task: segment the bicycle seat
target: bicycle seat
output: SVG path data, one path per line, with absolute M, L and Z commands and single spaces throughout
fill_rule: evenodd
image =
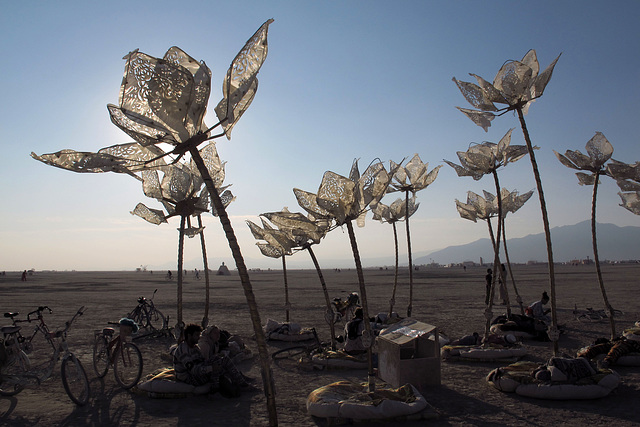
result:
M 0 332 L 2 332 L 4 334 L 12 334 L 17 332 L 22 328 L 19 326 L 6 326 L 1 328 L 0 327 Z
M 138 299 L 138 303 L 142 303 L 147 299 L 144 297 L 139 297 Z
M 9 318 L 11 318 L 19 315 L 19 312 L 6 312 L 8 313 L 4 313 L 4 317 Z
M 110 327 L 106 327 L 108 328 L 104 328 L 102 331 L 104 335 L 111 336 L 115 333 L 115 329 Z

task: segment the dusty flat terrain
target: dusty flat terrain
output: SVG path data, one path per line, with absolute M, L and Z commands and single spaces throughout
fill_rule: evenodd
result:
M 129 312 L 140 295 L 150 296 L 157 287 L 156 305 L 175 322 L 176 283 L 165 280 L 164 274 L 145 272 L 37 272 L 21 283 L 19 273 L 10 272 L 0 278 L 0 311 L 18 311 L 25 314 L 40 305 L 47 305 L 55 311 L 46 318 L 53 328 L 63 325 L 82 304 L 88 308 L 85 313 L 69 332 L 70 348 L 80 356 L 89 376 L 92 396 L 88 406 L 76 407 L 64 393 L 58 368 L 51 379 L 12 398 L 0 398 L 0 425 L 186 425 L 214 425 L 259 426 L 269 424 L 263 391 L 248 393 L 237 399 L 227 399 L 217 394 L 212 397 L 201 396 L 189 399 L 153 399 L 121 390 L 110 373 L 103 379 L 97 379 L 91 365 L 93 331 Z M 640 400 L 640 368 L 617 368 L 624 381 L 610 397 L 588 401 L 542 401 L 499 392 L 486 384 L 484 377 L 497 364 L 483 363 L 442 363 L 442 386 L 424 392 L 425 397 L 439 415 L 437 419 L 384 424 L 409 426 L 420 425 L 446 426 L 453 425 L 639 425 L 640 421 L 637 405 Z M 421 269 L 414 274 L 413 318 L 437 326 L 450 337 L 455 338 L 484 328 L 484 267 L 461 269 Z M 556 266 L 556 278 L 559 322 L 567 326 L 568 334 L 561 336 L 560 350 L 570 355 L 599 336 L 608 336 L 608 322 L 584 324 L 573 319 L 572 308 L 603 307 L 594 266 Z M 366 381 L 366 371 L 331 371 L 285 370 L 273 365 L 277 390 L 278 424 L 289 426 L 325 425 L 324 420 L 314 419 L 306 413 L 306 397 L 313 389 L 340 379 Z M 247 338 L 248 346 L 257 354 L 244 294 L 237 274 L 229 276 L 212 276 L 211 322 Z M 288 271 L 292 320 L 305 327 L 316 326 L 323 341 L 330 338 L 324 319 L 324 299 L 315 271 Z M 637 296 L 640 273 L 640 265 L 603 266 L 605 282 L 610 302 L 626 314 L 617 321 L 620 331 L 640 319 L 640 309 Z M 282 271 L 250 272 L 263 326 L 269 318 L 284 321 L 284 293 Z M 393 270 L 364 270 L 370 314 L 387 310 L 393 283 Z M 515 266 L 518 290 L 527 304 L 533 302 L 549 287 L 546 266 Z M 186 322 L 200 322 L 204 312 L 204 282 L 189 274 L 184 283 L 184 311 Z M 170 364 L 162 358 L 171 342 L 166 338 L 136 340 L 144 356 L 144 374 Z M 355 269 L 338 271 L 323 271 L 331 297 L 343 297 L 359 288 Z M 526 342 L 530 360 L 543 362 L 553 354 L 549 343 Z M 401 271 L 396 309 L 405 315 L 408 301 L 408 272 Z M 249 376 L 261 377 L 257 360 L 248 360 L 239 365 Z M 270 351 L 283 347 L 282 343 L 269 342 Z

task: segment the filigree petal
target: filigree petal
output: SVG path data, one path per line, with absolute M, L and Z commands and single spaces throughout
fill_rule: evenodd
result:
M 457 107 L 456 108 L 464 114 L 477 125 L 483 128 L 486 133 L 491 125 L 491 121 L 496 117 L 493 113 L 488 112 L 484 112 Z

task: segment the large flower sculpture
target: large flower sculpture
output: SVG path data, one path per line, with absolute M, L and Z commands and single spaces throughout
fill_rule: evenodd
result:
M 476 80 L 478 84 L 453 79 L 467 101 L 478 110 L 474 110 L 456 107 L 480 127 L 487 131 L 496 115 L 501 115 L 510 110 L 518 110 L 526 114 L 531 103 L 542 95 L 551 77 L 560 55 L 539 75 L 540 67 L 537 58 L 536 51 L 532 49 L 525 55 L 521 61 L 507 61 L 497 73 L 492 84 L 481 77 L 470 73 Z M 502 104 L 507 106 L 499 110 L 495 104 Z
M 492 244 L 492 246 L 495 250 L 496 242 L 496 237 L 494 234 L 491 219 L 498 216 L 498 198 L 489 192 L 484 191 L 484 197 L 469 191 L 467 195 L 467 202 L 463 203 L 456 199 L 456 207 L 461 217 L 476 222 L 478 219 L 487 221 L 488 229 Z M 522 314 L 524 314 L 524 307 L 516 285 L 511 266 L 507 244 L 506 233 L 505 220 L 508 213 L 514 213 L 522 207 L 529 199 L 533 195 L 533 190 L 520 195 L 518 191 L 509 192 L 506 188 L 502 188 L 500 195 L 502 210 L 502 240 L 508 269 L 520 309 Z M 510 306 L 507 304 L 507 312 L 510 316 Z
M 398 281 L 399 264 L 398 247 L 398 241 L 396 223 L 400 221 L 405 217 L 409 217 L 415 213 L 419 207 L 419 203 L 416 203 L 416 199 L 414 195 L 408 201 L 408 211 L 406 201 L 402 199 L 397 199 L 388 206 L 382 203 L 379 203 L 372 207 L 373 219 L 385 223 L 391 224 L 393 229 L 395 253 L 395 261 L 394 284 L 390 301 L 389 317 L 391 317 L 395 303 L 395 299 Z
M 266 342 L 246 265 L 222 200 L 198 150 L 198 146 L 207 140 L 226 135 L 229 139 L 233 127 L 253 100 L 258 86 L 257 75 L 267 56 L 268 48 L 267 41 L 268 27 L 274 21 L 270 19 L 257 30 L 232 61 L 223 81 L 223 97 L 214 109 L 220 122 L 209 128 L 203 122 L 211 88 L 211 71 L 203 61 L 197 61 L 177 47 L 170 48 L 162 58 L 156 58 L 136 50 L 123 57 L 126 61 L 118 105 L 109 105 L 108 109 L 113 123 L 142 146 L 169 144 L 173 149 L 169 152 L 177 157 L 174 161 L 189 153 L 204 181 L 229 243 L 247 300 L 260 358 L 270 425 L 277 425 L 275 394 Z M 166 156 L 162 151 L 155 158 L 141 162 L 142 166 L 151 164 L 158 158 Z M 218 126 L 222 126 L 223 132 L 214 136 L 210 133 Z
M 166 143 L 174 147 L 171 153 L 180 157 L 187 153 L 191 155 L 209 191 L 213 206 L 216 210 L 233 254 L 248 304 L 252 324 L 255 331 L 269 413 L 270 424 L 277 425 L 274 387 L 272 383 L 267 346 L 248 273 L 238 242 L 220 196 L 197 148 L 203 141 L 225 135 L 229 138 L 232 128 L 251 102 L 257 89 L 257 74 L 266 58 L 268 25 L 274 20 L 267 20 L 248 41 L 233 61 L 223 81 L 223 97 L 215 109 L 220 122 L 209 129 L 203 122 L 210 91 L 211 72 L 204 62 L 198 62 L 177 47 L 170 48 L 163 58 L 157 58 L 135 51 L 125 56 L 126 62 L 118 106 L 112 105 L 108 106 L 113 123 L 142 145 Z M 218 124 L 223 127 L 224 133 L 217 135 L 209 134 Z
M 262 228 L 251 221 L 245 220 L 250 229 L 255 239 L 266 241 L 256 243 L 263 255 L 273 258 L 281 258 L 283 269 L 285 297 L 285 321 L 290 322 L 290 310 L 291 306 L 289 298 L 287 273 L 285 256 L 292 255 L 292 249 L 296 243 L 288 237 L 287 234 L 272 227 L 262 218 L 261 219 L 263 226 Z
M 317 194 L 309 193 L 294 188 L 295 194 L 301 207 L 311 214 L 313 218 L 333 220 L 336 226 L 347 226 L 358 277 L 361 301 L 365 319 L 369 319 L 368 308 L 363 271 L 352 222 L 355 221 L 360 228 L 364 226 L 366 213 L 369 206 L 377 204 L 385 194 L 397 167 L 387 171 L 381 161 L 373 161 L 361 175 L 358 168 L 357 158 L 353 164 L 348 178 L 329 171 L 325 172 Z M 373 338 L 369 322 L 365 322 L 365 331 L 363 335 L 363 342 L 367 348 L 369 371 L 369 390 L 375 389 L 372 355 Z
M 395 169 L 392 182 L 390 184 L 388 192 L 390 193 L 400 191 L 405 193 L 405 209 L 409 211 L 409 193 L 415 194 L 416 192 L 424 189 L 434 182 L 442 165 L 439 165 L 430 171 L 428 171 L 428 163 L 424 164 L 417 153 L 413 158 L 403 167 L 390 161 L 391 169 Z M 407 316 L 411 318 L 413 294 L 413 270 L 411 244 L 410 235 L 409 218 L 407 217 L 405 222 L 406 226 L 408 252 L 409 272 L 409 303 L 407 309 Z
M 554 354 L 558 355 L 558 343 L 559 333 L 557 319 L 555 296 L 555 276 L 550 228 L 542 184 L 531 140 L 524 117 L 527 112 L 531 102 L 541 97 L 551 77 L 559 56 L 541 73 L 535 50 L 530 50 L 521 61 L 507 61 L 499 70 L 492 84 L 473 73 L 478 85 L 453 79 L 467 101 L 478 110 L 458 108 L 475 123 L 487 131 L 497 112 L 516 111 L 528 150 L 539 197 L 547 250 L 551 299 L 552 326 L 549 332 L 553 345 Z M 496 108 L 495 103 L 506 105 L 503 111 Z
M 205 311 L 202 323 L 204 328 L 208 323 L 208 318 L 210 295 L 210 288 L 204 231 L 202 224 L 201 214 L 209 210 L 209 193 L 193 160 L 188 163 L 179 162 L 154 169 L 146 169 L 141 172 L 143 180 L 143 192 L 148 197 L 156 199 L 162 204 L 166 212 L 148 207 L 140 202 L 131 213 L 140 217 L 151 223 L 158 225 L 165 222 L 173 216 L 181 216 L 181 221 L 179 230 L 177 290 L 177 321 L 180 328 L 182 324 L 182 296 L 184 239 L 185 235 L 191 238 L 200 235 L 203 258 L 205 277 Z M 220 161 L 214 142 L 210 142 L 198 152 L 204 160 L 208 171 L 214 180 L 225 209 L 235 198 L 223 183 L 225 177 L 224 162 Z M 198 221 L 198 227 L 191 227 L 191 217 L 196 217 Z M 219 215 L 214 207 L 211 212 L 215 216 Z
M 307 250 L 314 264 L 322 287 L 326 305 L 325 319 L 329 325 L 332 349 L 336 349 L 336 336 L 335 332 L 336 314 L 332 305 L 322 271 L 312 248 L 313 245 L 318 244 L 328 231 L 331 223 L 328 219 L 315 219 L 297 212 L 290 212 L 286 207 L 281 211 L 264 213 L 260 216 L 266 218 L 278 228 L 276 230 L 263 220 L 264 231 L 271 230 L 278 233 L 283 233 L 285 239 L 291 246 L 291 251 Z M 284 248 L 278 249 L 278 246 L 283 246 L 277 241 L 273 242 L 274 237 L 266 235 L 262 237 L 254 232 L 254 237 L 263 239 L 270 243 L 263 245 L 257 243 L 264 255 L 275 257 L 274 255 L 269 255 L 269 251 L 275 253 L 283 252 Z M 249 224 L 253 232 L 256 225 Z
M 554 150 L 554 153 L 562 164 L 570 168 L 582 171 L 587 171 L 591 173 L 576 172 L 580 185 L 593 185 L 592 201 L 591 208 L 591 222 L 592 242 L 597 276 L 605 307 L 609 314 L 611 330 L 611 339 L 616 338 L 614 312 L 609 302 L 603 280 L 600 266 L 597 241 L 596 226 L 596 207 L 598 186 L 600 176 L 607 175 L 607 171 L 606 162 L 610 160 L 614 150 L 612 145 L 601 132 L 597 132 L 587 143 L 586 146 L 587 156 L 578 150 L 567 150 L 564 155 L 559 153 Z
M 497 194 L 501 193 L 498 170 L 524 157 L 527 153 L 527 148 L 523 146 L 510 144 L 513 129 L 509 129 L 497 144 L 489 142 L 471 145 L 465 152 L 456 152 L 461 164 L 459 165 L 447 160 L 443 160 L 453 168 L 459 176 L 470 176 L 475 180 L 479 180 L 485 175 L 492 175 Z M 498 219 L 496 237 L 494 243 L 494 271 L 499 273 L 504 284 L 506 279 L 500 266 L 499 254 L 500 250 L 500 240 L 502 235 L 504 211 L 502 205 L 502 197 L 496 197 L 496 210 Z M 487 322 L 490 322 L 492 315 L 493 291 L 498 274 L 494 274 L 490 302 L 486 312 Z M 510 309 L 507 303 L 508 314 Z

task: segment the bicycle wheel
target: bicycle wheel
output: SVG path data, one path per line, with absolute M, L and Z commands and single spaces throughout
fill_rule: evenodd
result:
M 597 322 L 603 320 L 602 316 L 601 316 L 596 313 L 585 313 L 581 314 L 577 317 L 578 321 L 585 323 Z
M 125 389 L 129 389 L 136 385 L 140 379 L 143 367 L 143 361 L 141 353 L 137 346 L 132 343 L 124 343 L 120 349 L 117 352 L 114 362 L 114 371 L 116 382 Z
M 82 406 L 88 403 L 90 390 L 87 375 L 80 361 L 73 354 L 63 360 L 61 370 L 63 385 L 70 399 L 78 405 Z
M 18 357 L 0 368 L 0 395 L 5 396 L 12 396 L 21 392 L 24 388 L 27 381 L 24 376 L 30 368 L 30 362 L 28 357 L 21 349 L 17 356 Z M 0 345 L 4 345 L 2 342 Z
M 154 307 L 148 311 L 148 323 L 151 328 L 155 330 L 163 330 L 167 328 L 167 322 L 166 318 L 161 311 Z
M 98 378 L 103 378 L 107 374 L 109 366 L 109 359 L 108 342 L 107 338 L 103 335 L 98 335 L 95 340 L 93 348 L 93 367 L 96 374 Z

